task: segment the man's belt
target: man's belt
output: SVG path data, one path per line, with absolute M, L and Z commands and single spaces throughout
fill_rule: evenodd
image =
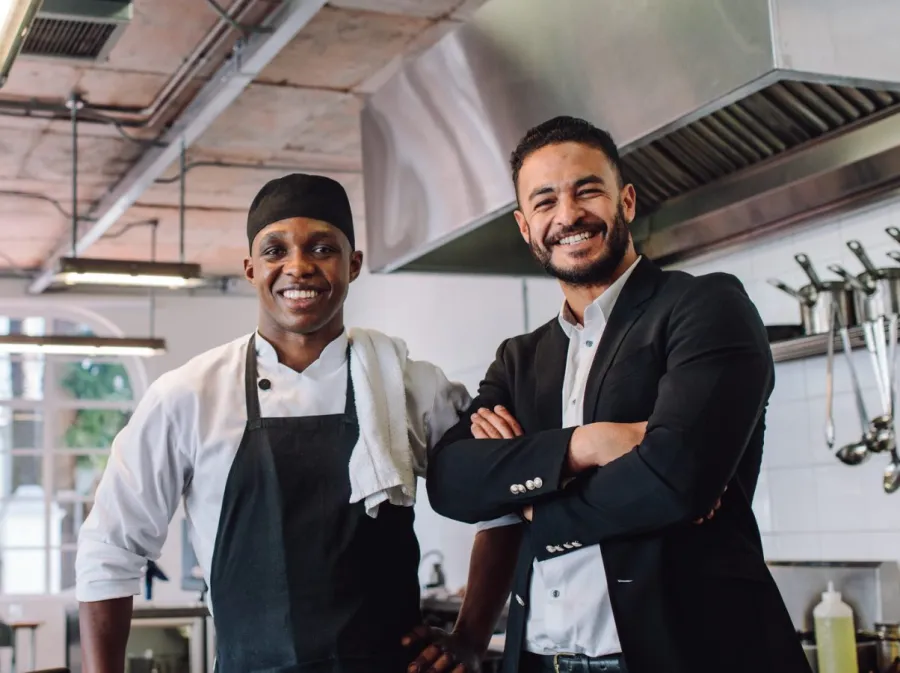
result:
M 621 654 L 592 657 L 582 654 L 559 653 L 552 655 L 538 655 L 525 651 L 522 655 L 538 665 L 541 671 L 556 673 L 628 673 Z

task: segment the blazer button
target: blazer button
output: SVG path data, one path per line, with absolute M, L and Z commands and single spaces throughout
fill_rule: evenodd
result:
M 539 489 L 543 486 L 543 482 L 541 478 L 537 476 L 533 481 L 535 488 Z
M 547 545 L 546 548 L 547 551 L 551 553 L 554 553 L 556 550 L 555 546 L 551 545 Z
M 526 488 L 529 490 L 533 490 L 535 489 L 535 485 L 534 481 L 530 480 L 527 480 L 525 484 Z
M 519 605 L 524 607 L 525 603 L 523 599 L 517 594 L 516 593 L 515 598 L 516 600 Z
M 271 382 L 267 379 L 264 378 L 259 381 L 258 385 L 260 389 L 265 390 L 269 390 L 271 387 Z
M 510 492 L 513 494 L 518 494 L 518 485 L 514 484 L 510 486 Z

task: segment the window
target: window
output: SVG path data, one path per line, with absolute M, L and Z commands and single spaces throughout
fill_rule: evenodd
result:
M 86 359 L 82 357 L 0 354 L 0 594 L 36 594 L 57 593 L 74 588 L 74 564 L 78 529 L 92 508 L 93 497 L 107 461 L 112 440 L 129 419 L 140 393 L 132 382 L 142 380 L 135 368 L 142 366 L 133 358 L 107 357 Z M 94 331 L 81 320 L 45 315 L 0 315 L 0 334 L 57 335 L 91 335 Z

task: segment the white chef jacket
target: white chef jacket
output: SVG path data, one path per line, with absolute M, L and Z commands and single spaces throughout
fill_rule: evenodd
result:
M 145 559 L 158 559 L 179 499 L 183 497 L 191 542 L 205 577 L 209 576 L 226 480 L 247 424 L 245 389 L 245 357 L 250 334 L 201 354 L 179 368 L 157 378 L 140 401 L 130 421 L 113 442 L 110 458 L 97 490 L 94 506 L 80 530 L 76 560 L 76 598 L 86 602 L 138 595 Z M 272 345 L 256 334 L 258 376 L 271 382 L 269 389 L 259 391 L 262 417 L 294 417 L 343 413 L 347 395 L 347 331 L 326 346 L 319 358 L 300 373 L 280 363 Z M 417 458 L 412 463 L 426 465 L 426 450 L 459 420 L 459 414 L 472 402 L 463 384 L 450 382 L 441 369 L 428 362 L 409 360 L 405 372 L 410 445 Z
M 530 590 L 525 649 L 535 654 L 578 653 L 593 657 L 621 653 L 621 648 L 610 602 L 602 555 L 598 544 L 540 562 L 534 561 Z M 625 284 L 639 262 L 640 258 L 585 310 L 583 325 L 578 325 L 565 300 L 559 315 L 559 322 L 569 341 L 562 394 L 562 427 L 583 426 L 584 395 L 588 376 L 601 337 L 613 308 Z M 518 516 L 508 516 L 478 525 L 479 530 L 496 526 L 522 523 Z

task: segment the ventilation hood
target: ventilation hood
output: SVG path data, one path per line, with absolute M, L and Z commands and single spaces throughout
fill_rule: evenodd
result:
M 900 188 L 900 39 L 900 4 L 893 0 L 669 0 L 490 0 L 464 25 L 409 62 L 368 99 L 361 114 L 368 260 L 373 272 L 413 271 L 519 275 L 542 274 L 519 235 L 512 214 L 515 198 L 508 167 L 508 155 L 528 128 L 560 113 L 583 117 L 608 130 L 621 147 L 625 178 L 637 187 L 638 213 L 631 230 L 641 252 L 666 265 L 777 231 L 827 212 L 851 208 Z

